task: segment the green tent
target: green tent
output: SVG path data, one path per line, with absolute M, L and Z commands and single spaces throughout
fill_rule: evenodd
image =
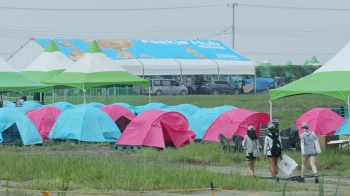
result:
M 308 65 L 312 65 L 316 66 L 320 65 L 320 64 L 316 57 L 314 55 L 310 61 L 309 61 Z
M 272 66 L 272 64 L 266 59 L 265 59 L 260 66 Z
M 287 64 L 285 65 L 288 66 L 292 66 L 294 64 L 290 61 L 292 60 L 288 60 Z
M 307 59 L 303 65 L 308 65 L 309 61 Z
M 29 65 L 23 70 L 22 71 L 23 74 L 30 78 L 41 82 L 49 79 L 52 77 L 57 75 L 61 73 L 72 66 L 73 62 L 61 52 L 54 42 L 54 41 L 51 40 L 49 44 L 43 53 L 42 53 Z
M 330 96 L 335 97 L 348 102 L 348 108 L 350 103 L 349 97 L 350 89 L 350 56 L 349 58 L 350 50 L 350 42 L 342 48 L 334 57 L 321 67 L 311 74 L 295 81 L 280 88 L 271 90 L 271 101 L 274 100 L 285 97 L 290 96 L 302 94 L 321 94 Z M 271 119 L 272 117 L 272 102 L 271 103 L 270 107 Z
M 6 62 L 1 58 L 0 59 L 0 92 L 51 92 L 52 90 L 52 86 L 42 84 L 25 76 L 18 71 Z
M 84 91 L 89 88 L 98 87 L 105 87 L 112 86 L 116 84 L 125 84 L 145 86 L 145 87 L 149 86 L 149 81 L 132 74 L 126 71 L 118 65 L 118 61 L 113 61 L 106 56 L 102 51 L 94 39 L 88 51 L 71 67 L 65 71 L 60 74 L 42 82 L 46 84 L 51 84 L 55 86 L 69 86 L 78 88 Z M 85 95 L 84 97 L 84 104 L 85 102 Z

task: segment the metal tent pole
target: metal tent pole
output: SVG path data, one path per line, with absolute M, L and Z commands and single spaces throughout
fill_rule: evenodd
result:
M 83 103 L 86 104 L 86 98 L 85 91 L 86 93 L 85 87 L 83 82 Z
M 54 89 L 52 87 L 52 103 L 54 106 Z
M 151 103 L 151 84 L 152 80 L 150 80 L 149 83 L 149 103 Z
M 104 88 L 106 89 L 106 105 L 108 105 L 108 87 Z
M 270 123 L 272 120 L 272 100 L 269 101 L 270 105 Z
M 256 73 L 254 76 L 254 93 L 256 93 Z
M 348 109 L 348 121 L 350 117 L 350 92 L 348 92 L 348 99 L 347 103 Z M 349 138 L 348 138 L 350 141 L 350 121 L 348 124 L 349 136 Z M 349 150 L 350 152 L 350 148 L 349 146 Z

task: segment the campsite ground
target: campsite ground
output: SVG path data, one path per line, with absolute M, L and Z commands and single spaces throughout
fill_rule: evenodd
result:
M 38 191 L 34 192 L 30 190 L 41 190 L 46 188 L 50 190 L 61 190 L 61 181 L 65 180 L 56 176 L 56 171 L 41 171 L 35 166 L 52 169 L 43 160 L 53 161 L 51 164 L 56 164 L 54 161 L 59 161 L 64 157 L 64 161 L 56 163 L 64 165 L 67 160 L 69 168 L 61 167 L 65 169 L 80 170 L 86 172 L 80 176 L 95 172 L 83 168 L 95 169 L 93 164 L 106 164 L 101 170 L 109 172 L 119 165 L 134 163 L 143 165 L 144 161 L 160 168 L 164 165 L 172 169 L 183 168 L 189 168 L 193 172 L 184 175 L 198 175 L 197 170 L 202 169 L 211 173 L 228 174 L 220 176 L 228 179 L 213 179 L 214 187 L 221 187 L 226 190 L 215 189 L 215 196 L 242 195 L 283 195 L 283 185 L 287 182 L 285 195 L 334 195 L 337 189 L 339 195 L 347 195 L 350 185 L 350 168 L 347 164 L 349 153 L 340 153 L 333 151 L 325 151 L 318 158 L 319 173 L 325 174 L 323 183 L 315 184 L 312 178 L 307 178 L 305 184 L 301 184 L 295 181 L 288 181 L 282 180 L 277 185 L 272 184 L 270 179 L 266 179 L 254 181 L 245 177 L 237 184 L 226 184 L 232 180 L 230 175 L 240 174 L 246 176 L 247 172 L 244 166 L 244 160 L 241 154 L 227 153 L 222 152 L 219 145 L 202 148 L 199 144 L 186 146 L 179 149 L 171 149 L 158 152 L 152 149 L 143 149 L 136 152 L 114 150 L 111 145 L 57 145 L 49 144 L 42 146 L 20 147 L 0 147 L 0 153 L 3 157 L 0 161 L 0 195 L 40 195 Z M 175 105 L 183 103 L 188 103 L 207 108 L 225 105 L 231 105 L 256 111 L 269 112 L 269 94 L 234 96 L 225 95 L 217 96 L 160 96 L 152 97 L 152 102 L 159 102 L 169 105 Z M 325 96 L 313 95 L 296 96 L 273 101 L 274 108 L 273 113 L 275 118 L 280 119 L 280 128 L 284 129 L 290 125 L 302 114 L 310 109 L 317 107 L 338 107 L 346 104 L 344 101 Z M 211 191 L 207 188 L 189 192 L 182 192 L 180 188 L 169 188 L 165 190 L 176 190 L 181 192 L 165 193 L 162 189 L 151 190 L 142 192 L 134 191 L 125 192 L 119 191 L 111 191 L 111 195 L 146 195 L 172 196 L 179 195 L 187 196 L 200 195 L 211 195 Z M 96 192 L 101 190 L 94 188 L 91 183 L 87 188 L 78 183 L 81 179 L 75 179 L 76 184 L 71 184 L 67 191 L 78 191 L 74 193 L 69 193 L 65 195 L 103 195 L 101 194 L 86 194 L 82 192 Z M 256 175 L 264 177 L 269 177 L 267 162 L 259 162 L 256 167 Z M 35 170 L 5 168 L 13 165 L 13 167 L 26 165 L 37 169 Z M 299 153 L 287 152 L 300 164 Z M 251 190 L 245 183 L 255 183 L 259 185 Z M 5 187 L 27 189 L 26 191 L 17 190 L 10 190 L 6 192 Z M 138 190 L 134 187 L 130 188 L 108 189 L 107 190 Z M 143 105 L 147 103 L 148 97 L 141 97 Z M 297 168 L 293 175 L 300 175 L 300 168 Z M 94 183 L 104 179 L 99 175 Z M 196 187 L 211 187 L 207 182 L 205 185 Z M 75 157 L 81 157 L 84 162 L 80 162 Z M 81 165 L 71 165 L 77 160 Z M 146 182 L 147 176 L 139 177 Z M 184 178 L 192 180 L 192 177 L 181 176 Z M 54 191 L 50 191 L 50 195 L 55 195 Z M 24 164 L 20 161 L 29 161 Z M 282 178 L 287 177 L 280 173 Z M 111 161 L 115 163 L 106 162 L 105 160 Z M 46 180 L 48 184 L 43 184 Z M 174 185 L 169 187 L 179 187 Z M 69 171 L 73 173 L 78 171 Z
M 87 146 L 74 146 L 70 145 L 56 146 L 50 145 L 52 146 L 38 147 L 25 147 L 21 148 L 17 147 L 10 147 L 0 148 L 0 151 L 4 151 L 12 153 L 18 153 L 33 156 L 43 156 L 47 155 L 52 156 L 59 154 L 69 157 L 86 156 L 91 159 L 102 158 L 111 155 L 116 162 L 131 160 L 137 161 L 138 157 L 133 155 L 139 152 L 119 151 L 115 150 L 110 146 L 103 145 Z M 289 190 L 285 191 L 285 195 L 319 195 L 321 185 L 324 189 L 324 195 L 335 195 L 336 190 L 338 190 L 338 195 L 347 195 L 350 185 L 350 175 L 325 175 L 323 184 L 315 184 L 313 178 L 306 178 L 306 183 L 301 184 L 295 181 L 285 180 L 281 180 L 279 184 L 287 183 Z M 204 168 L 212 172 L 230 174 L 234 175 L 237 173 L 244 175 L 248 175 L 245 166 L 230 166 L 206 165 L 194 162 L 186 164 L 186 167 L 193 169 Z M 135 191 L 126 192 L 122 191 L 110 191 L 114 193 L 110 195 L 140 195 L 149 196 L 153 195 L 166 196 L 173 196 L 180 195 L 184 196 L 207 195 L 211 195 L 211 191 L 209 189 L 205 190 L 201 190 L 181 193 L 180 191 L 173 193 L 165 193 L 160 190 L 139 192 Z M 282 191 L 263 191 L 241 190 L 219 190 L 215 190 L 215 195 L 219 196 L 238 195 L 246 196 L 247 195 L 263 196 L 272 195 L 283 195 Z M 10 180 L 8 186 L 8 187 L 21 189 L 35 180 L 23 181 L 16 181 Z M 24 191 L 18 190 L 9 190 L 9 195 L 40 195 L 38 191 L 33 192 L 29 190 Z M 269 173 L 268 168 L 258 166 L 262 163 L 257 163 L 256 172 L 257 176 L 265 177 L 269 177 Z M 78 196 L 97 195 L 102 195 L 100 194 L 86 194 L 84 190 L 76 188 L 68 191 L 76 192 L 78 193 L 67 193 L 66 195 Z M 0 195 L 6 195 L 6 179 L 0 179 Z M 264 179 L 263 181 L 267 184 L 272 184 L 271 179 Z M 300 169 L 297 169 L 292 175 L 300 175 Z M 280 178 L 289 178 L 285 174 L 280 174 Z M 220 187 L 220 184 L 214 184 L 215 187 Z M 55 195 L 54 191 L 49 194 Z M 96 192 L 99 190 L 91 191 L 88 192 Z M 176 163 L 174 163 L 173 167 L 176 167 Z

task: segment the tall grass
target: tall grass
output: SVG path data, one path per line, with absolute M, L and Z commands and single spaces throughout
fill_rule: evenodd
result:
M 13 154 L 5 152 L 0 152 L 1 159 L 0 160 L 0 178 L 19 181 L 29 181 L 23 188 L 47 190 L 61 190 L 63 191 L 76 189 L 85 190 L 131 190 L 135 191 L 152 190 L 173 190 L 201 188 L 205 188 L 209 187 L 212 181 L 216 187 L 230 189 L 268 190 L 272 188 L 275 190 L 281 190 L 282 186 L 267 183 L 262 180 L 250 178 L 233 173 L 221 173 L 211 172 L 204 168 L 188 168 L 183 165 L 171 166 L 163 161 L 158 163 L 150 162 L 145 158 L 141 158 L 131 161 L 117 161 L 113 158 L 106 157 L 95 159 L 87 158 L 87 156 L 80 156 L 74 157 L 58 154 L 55 156 L 23 154 Z

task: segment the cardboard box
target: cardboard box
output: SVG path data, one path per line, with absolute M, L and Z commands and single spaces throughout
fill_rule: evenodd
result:
M 320 143 L 322 149 L 337 148 L 340 146 L 336 145 L 329 145 L 326 143 L 330 142 L 328 141 L 339 140 L 339 136 L 318 136 Z

